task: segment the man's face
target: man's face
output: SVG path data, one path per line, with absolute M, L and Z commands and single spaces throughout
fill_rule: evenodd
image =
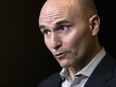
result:
M 48 48 L 52 53 L 55 58 L 59 63 L 61 66 L 62 67 L 69 67 L 74 66 L 81 62 L 89 52 L 90 46 L 92 45 L 91 40 L 91 32 L 90 32 L 88 20 L 84 17 L 79 7 L 77 5 L 76 11 L 74 6 L 71 6 L 75 3 L 71 3 L 65 2 L 65 5 L 64 2 L 65 0 L 62 1 L 63 2 L 58 1 L 57 2 L 53 0 L 55 2 L 52 2 L 44 6 L 43 10 L 41 12 L 39 19 L 39 23 L 40 29 L 44 36 L 44 40 L 46 45 Z

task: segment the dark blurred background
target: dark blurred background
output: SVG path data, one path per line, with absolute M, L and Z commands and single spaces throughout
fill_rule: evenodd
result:
M 0 53 L 0 87 L 37 87 L 37 86 L 39 82 L 55 72 L 56 72 L 61 69 L 60 68 L 60 67 L 49 51 L 48 51 L 43 42 L 43 38 L 42 35 L 39 30 L 38 23 L 38 15 L 41 8 L 41 7 L 45 1 L 46 0 L 1 0 L 0 3 Z M 110 2 L 111 1 L 107 1 L 95 0 L 98 9 L 99 15 L 101 18 L 101 29 L 99 33 L 100 44 L 101 43 L 105 47 L 107 51 L 109 51 L 112 56 L 116 59 L 115 51 L 116 47 L 115 46 L 116 42 L 115 35 L 115 21 L 116 19 L 115 14 L 115 10 L 116 6 L 114 5 L 114 1 Z

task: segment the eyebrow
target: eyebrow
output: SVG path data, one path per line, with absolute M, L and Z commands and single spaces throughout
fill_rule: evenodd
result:
M 70 22 L 66 20 L 62 20 L 62 21 L 57 22 L 56 25 L 60 25 L 70 23 Z
M 70 22 L 66 20 L 61 20 L 63 21 L 56 22 L 55 26 L 66 24 L 69 24 Z M 40 30 L 47 28 L 45 25 L 39 25 Z
M 45 26 L 43 25 L 39 25 L 39 29 L 41 30 L 45 28 Z

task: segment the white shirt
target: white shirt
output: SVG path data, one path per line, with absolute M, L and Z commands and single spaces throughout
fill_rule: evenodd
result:
M 84 87 L 85 84 L 92 73 L 96 67 L 105 55 L 106 53 L 104 48 L 92 59 L 94 60 L 90 61 L 90 63 L 86 65 L 83 69 L 76 73 L 75 76 L 74 81 L 71 81 L 69 77 L 68 76 L 68 72 L 66 68 L 63 68 L 61 72 L 60 73 L 61 78 L 66 80 L 63 81 L 63 82 L 61 87 Z

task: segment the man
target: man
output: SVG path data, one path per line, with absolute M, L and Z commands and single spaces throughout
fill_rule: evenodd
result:
M 97 16 L 97 11 L 94 2 L 91 0 L 47 0 L 43 6 L 40 13 L 39 20 L 39 24 L 40 30 L 43 34 L 45 43 L 48 48 L 51 52 L 62 68 L 63 69 L 59 72 L 51 76 L 47 79 L 41 82 L 38 87 L 116 87 L 116 64 L 109 54 L 105 51 L 104 47 L 100 46 L 99 42 L 98 41 L 97 35 L 100 28 L 100 19 L 98 15 Z

